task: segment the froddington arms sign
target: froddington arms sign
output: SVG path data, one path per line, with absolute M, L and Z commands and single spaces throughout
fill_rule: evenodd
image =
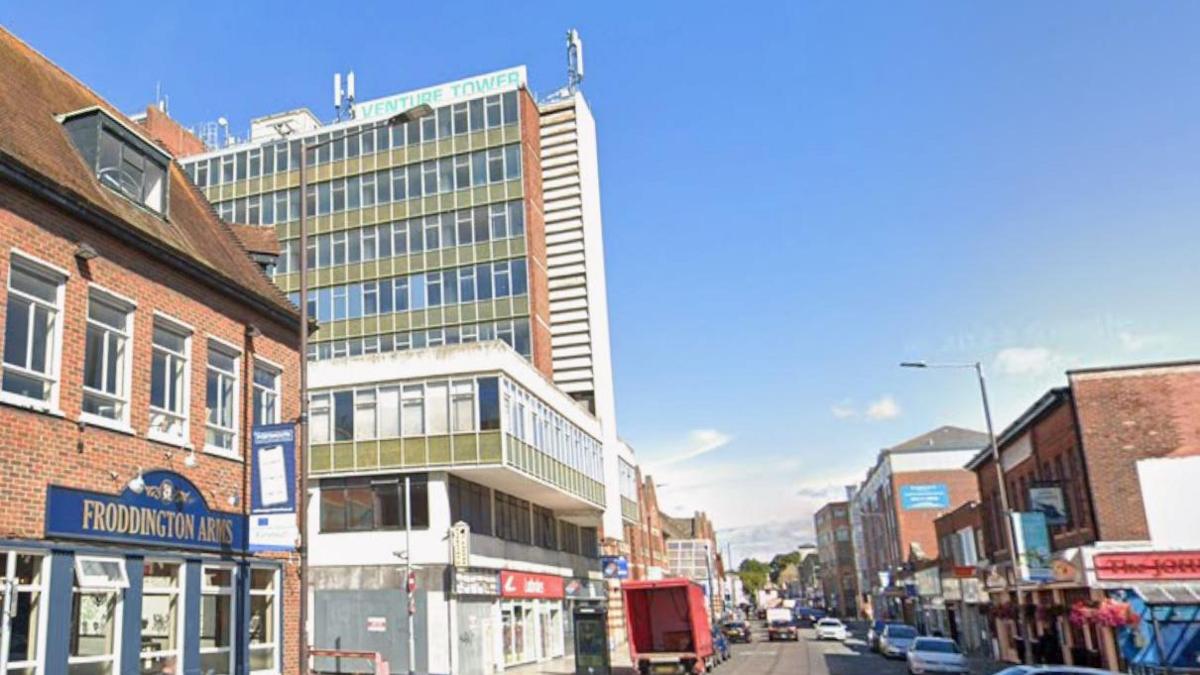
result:
M 119 496 L 50 485 L 47 492 L 45 529 L 46 536 L 111 542 L 168 546 L 175 548 L 234 552 L 245 550 L 245 517 L 241 514 L 210 510 L 199 490 L 181 475 L 165 471 L 153 471 L 143 474 L 143 487 L 139 493 L 126 486 Z
M 524 65 L 471 77 L 427 88 L 371 100 L 354 104 L 355 118 L 361 120 L 393 116 L 418 105 L 427 104 L 435 108 L 468 99 L 517 89 L 526 84 L 526 69 Z

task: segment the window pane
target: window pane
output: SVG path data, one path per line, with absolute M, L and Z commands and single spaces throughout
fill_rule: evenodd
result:
M 328 486 L 322 484 L 320 495 L 320 512 L 321 532 L 339 532 L 346 530 L 346 498 L 344 488 Z
M 480 417 L 479 426 L 480 430 L 498 430 L 500 426 L 499 391 L 497 378 L 482 378 L 478 379 Z
M 428 409 L 428 434 L 445 434 L 449 432 L 448 415 L 448 386 L 446 382 L 439 382 L 426 385 L 426 394 Z
M 348 391 L 333 393 L 334 417 L 334 441 L 340 441 L 353 440 L 353 392 Z

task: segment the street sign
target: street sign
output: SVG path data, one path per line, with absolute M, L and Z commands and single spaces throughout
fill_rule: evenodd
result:
M 453 566 L 460 568 L 465 568 L 469 566 L 470 562 L 470 526 L 463 521 L 459 521 L 452 526 L 450 530 L 450 541 Z

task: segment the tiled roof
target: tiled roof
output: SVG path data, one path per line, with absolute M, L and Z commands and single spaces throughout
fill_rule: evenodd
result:
M 250 225 L 235 224 L 231 223 L 230 227 L 248 252 L 276 256 L 282 251 L 275 229 L 271 227 L 262 227 Z
M 220 220 L 177 163 L 170 163 L 168 188 L 169 202 L 166 219 L 136 205 L 99 183 L 56 116 L 96 106 L 135 131 L 137 126 L 97 94 L 9 32 L 0 27 L 0 162 L 15 167 L 38 183 L 45 184 L 56 194 L 119 226 L 169 262 L 185 262 L 197 265 L 196 275 L 207 274 L 225 283 L 221 286 L 242 291 L 241 296 L 286 322 L 299 322 L 297 311 L 254 262 L 228 225 Z

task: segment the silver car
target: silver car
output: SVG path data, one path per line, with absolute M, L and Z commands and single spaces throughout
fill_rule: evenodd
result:
M 1111 675 L 1111 671 L 1092 668 L 1060 665 L 1058 666 L 1013 666 L 995 674 L 997 675 Z
M 946 638 L 924 637 L 918 637 L 912 643 L 907 653 L 908 672 L 912 675 L 923 675 L 929 673 L 949 673 L 957 675 L 965 675 L 970 671 L 965 658 L 954 641 Z
M 903 659 L 914 640 L 919 636 L 914 627 L 904 624 L 887 624 L 880 635 L 879 640 L 879 651 L 884 657 Z

